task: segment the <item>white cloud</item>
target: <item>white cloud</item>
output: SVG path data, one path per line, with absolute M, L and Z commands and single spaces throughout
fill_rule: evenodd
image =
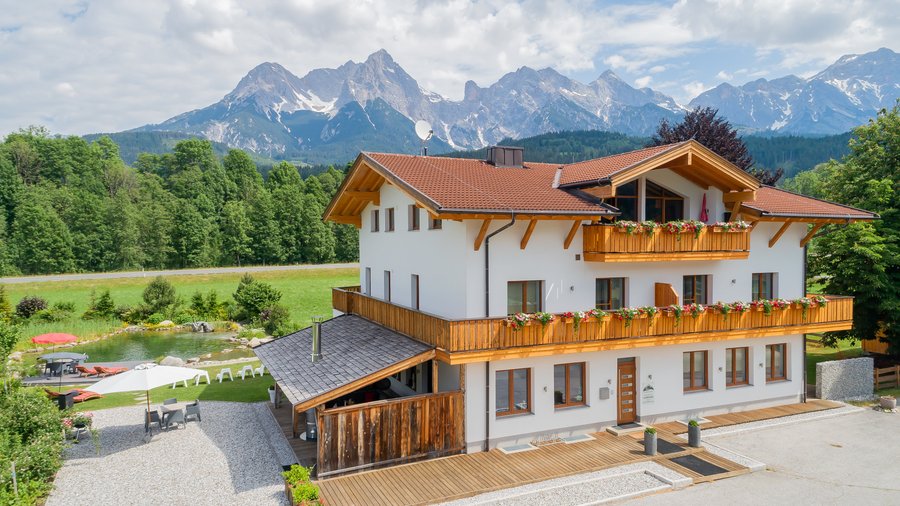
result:
M 707 90 L 712 88 L 698 81 L 693 81 L 688 83 L 681 86 L 682 89 L 687 96 L 693 98 Z
M 648 86 L 652 80 L 652 76 L 647 75 L 639 78 L 635 79 L 635 85 L 639 88 L 643 88 Z
M 721 70 L 716 74 L 716 78 L 722 80 L 727 81 L 732 80 L 734 76 L 726 71 L 725 70 Z
M 56 85 L 53 89 L 59 94 L 68 97 L 74 97 L 76 94 L 74 87 L 70 83 L 66 82 L 63 82 Z
M 666 70 L 668 66 L 664 65 L 657 65 L 653 66 L 647 71 L 651 73 L 652 74 L 654 74 L 662 72 Z

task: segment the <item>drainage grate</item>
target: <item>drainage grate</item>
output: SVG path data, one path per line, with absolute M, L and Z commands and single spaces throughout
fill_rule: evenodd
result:
M 709 476 L 728 472 L 727 470 L 693 455 L 688 455 L 686 456 L 672 458 L 671 461 L 688 469 L 704 476 Z
M 567 444 L 580 442 L 593 440 L 594 438 L 586 434 L 577 435 L 566 437 L 561 438 L 562 441 Z
M 625 430 L 637 428 L 641 427 L 641 425 L 637 423 L 633 422 L 628 423 L 614 426 L 614 429 L 619 430 Z
M 498 447 L 499 450 L 506 454 L 516 453 L 525 451 L 534 450 L 538 448 L 530 444 L 520 444 L 518 445 L 513 445 L 505 447 Z

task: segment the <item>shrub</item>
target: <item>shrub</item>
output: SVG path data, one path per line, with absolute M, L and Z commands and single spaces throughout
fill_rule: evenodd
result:
M 144 302 L 148 308 L 150 314 L 157 313 L 164 313 L 177 303 L 176 293 L 174 286 L 163 277 L 158 275 L 144 290 L 142 296 Z
M 38 497 L 49 491 L 49 485 L 41 488 L 40 484 L 49 484 L 52 477 L 61 465 L 61 455 L 63 447 L 62 434 L 62 417 L 56 406 L 38 391 L 16 388 L 0 397 L 0 469 L 8 470 L 12 461 L 16 462 L 17 475 L 19 480 L 20 494 L 24 491 L 25 497 Z M 11 477 L 3 471 L 0 475 L 0 499 L 6 499 L 12 492 Z M 11 504 L 31 504 L 35 501 L 23 501 L 21 496 L 19 501 Z
M 276 304 L 270 308 L 264 310 L 260 313 L 259 318 L 267 334 L 275 336 L 282 334 L 288 326 L 290 315 L 289 311 L 282 305 Z
M 48 305 L 46 300 L 38 296 L 24 296 L 16 306 L 16 315 L 24 319 L 28 319 L 35 314 L 40 311 L 47 309 Z
M 152 324 L 153 325 L 157 325 L 163 321 L 164 319 L 165 321 L 165 316 L 159 313 L 153 313 L 146 317 L 146 323 Z
M 70 312 L 60 310 L 54 307 L 39 311 L 32 316 L 33 319 L 40 322 L 49 323 L 53 323 L 66 320 L 71 316 Z
M 117 316 L 117 309 L 112 298 L 109 290 L 105 290 L 100 296 L 97 299 L 92 291 L 90 305 L 89 307 L 81 317 L 86 320 L 99 319 L 110 319 Z
M 13 314 L 13 312 L 4 286 L 0 284 L 0 321 L 9 321 Z
M 278 302 L 282 296 L 281 292 L 275 289 L 267 283 L 255 281 L 248 273 L 242 277 L 236 290 L 233 295 L 236 306 L 235 317 L 238 321 L 248 321 L 261 317 L 261 313 L 267 309 L 271 310 Z
M 315 485 L 309 482 L 301 483 L 293 487 L 293 493 L 294 501 L 299 504 L 316 504 L 319 497 L 319 488 Z
M 290 467 L 290 469 L 282 473 L 284 478 L 289 484 L 294 485 L 304 482 L 309 481 L 310 477 L 310 469 L 300 465 L 295 464 Z
M 646 427 L 644 431 L 645 434 L 656 434 L 657 432 L 657 430 L 655 428 L 651 427 Z
M 138 324 L 145 320 L 150 314 L 143 305 L 138 305 L 136 306 L 120 306 L 115 309 L 114 313 L 116 317 L 124 322 L 131 324 Z

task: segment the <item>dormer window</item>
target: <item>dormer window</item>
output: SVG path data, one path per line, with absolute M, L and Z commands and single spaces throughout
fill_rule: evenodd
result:
M 638 221 L 638 185 L 637 180 L 628 183 L 624 184 L 616 188 L 616 196 L 610 199 L 609 204 L 620 210 L 621 214 L 617 220 Z
M 684 220 L 684 198 L 677 194 L 647 179 L 645 189 L 645 219 L 663 223 L 670 221 Z

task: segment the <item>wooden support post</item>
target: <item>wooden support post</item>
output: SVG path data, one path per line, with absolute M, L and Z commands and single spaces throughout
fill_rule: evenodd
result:
M 479 251 L 482 244 L 489 228 L 492 219 L 488 218 L 488 219 L 483 220 L 481 227 L 476 237 L 474 245 L 474 250 Z
M 461 364 L 457 367 L 459 367 L 459 390 L 465 393 L 466 377 L 466 364 Z
M 572 242 L 581 224 L 581 220 L 574 221 L 572 226 L 564 241 L 564 249 L 568 249 Z
M 771 248 L 777 243 L 780 238 L 786 231 L 792 223 L 791 221 L 786 221 L 782 226 L 770 240 L 768 246 Z
M 730 221 L 735 222 L 739 220 L 740 218 L 740 210 L 742 203 L 743 202 L 737 201 L 733 204 L 732 208 Z
M 536 225 L 537 220 L 533 219 L 529 221 L 529 223 L 523 236 L 520 245 L 520 249 L 525 250 L 528 243 Z
M 299 415 L 296 409 L 292 408 L 292 438 L 299 438 Z
M 432 373 L 432 378 L 431 393 L 437 393 L 439 388 L 439 379 L 438 372 L 439 368 L 437 359 L 431 359 Z
M 800 242 L 800 246 L 803 247 L 808 243 L 824 224 L 822 223 L 816 223 L 813 227 L 807 234 Z

